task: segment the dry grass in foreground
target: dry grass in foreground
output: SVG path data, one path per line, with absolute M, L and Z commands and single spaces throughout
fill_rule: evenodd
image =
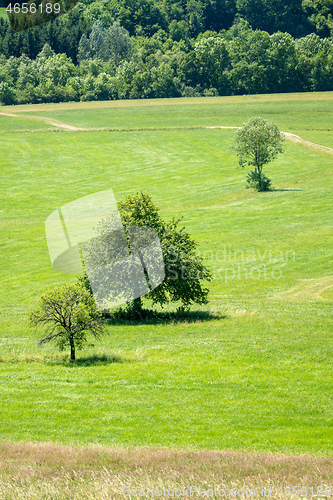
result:
M 290 456 L 271 454 L 253 454 L 213 451 L 188 451 L 146 448 L 134 449 L 116 449 L 99 446 L 82 448 L 40 443 L 27 443 L 15 444 L 1 443 L 0 448 L 0 499 L 58 499 L 109 499 L 124 498 L 124 487 L 127 494 L 130 489 L 137 489 L 137 495 L 127 495 L 126 498 L 143 497 L 148 488 L 161 487 L 148 496 L 167 498 L 173 495 L 185 498 L 189 497 L 198 498 L 198 493 L 190 490 L 190 486 L 201 487 L 201 497 L 208 496 L 218 498 L 279 498 L 289 497 L 289 490 L 284 487 L 291 487 L 291 498 L 328 497 L 327 492 L 316 489 L 321 486 L 333 486 L 333 465 L 331 457 Z M 296 490 L 292 494 L 292 486 L 299 486 L 299 495 Z M 264 497 L 262 488 L 267 489 Z M 281 486 L 283 495 L 279 495 Z

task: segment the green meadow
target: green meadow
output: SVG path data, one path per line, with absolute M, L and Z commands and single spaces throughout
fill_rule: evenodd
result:
M 151 446 L 172 448 L 331 455 L 333 450 L 333 338 L 332 202 L 333 180 L 333 153 L 285 140 L 284 153 L 265 168 L 274 185 L 272 192 L 260 193 L 245 189 L 246 170 L 237 169 L 237 158 L 227 149 L 234 139 L 234 130 L 204 127 L 239 126 L 250 117 L 259 115 L 272 120 L 283 130 L 333 148 L 332 131 L 333 93 L 306 94 L 150 101 L 78 103 L 1 107 L 0 112 L 19 116 L 0 116 L 1 228 L 0 440 L 12 442 L 51 442 L 74 445 L 99 444 L 121 447 Z M 76 363 L 70 363 L 67 352 L 59 354 L 52 345 L 38 346 L 42 331 L 28 327 L 27 315 L 48 288 L 75 281 L 76 275 L 57 273 L 50 264 L 43 223 L 49 214 L 67 202 L 112 187 L 117 200 L 140 191 L 150 194 L 165 219 L 183 216 L 183 223 L 198 243 L 198 250 L 213 273 L 208 306 L 191 308 L 191 314 L 185 321 L 110 322 L 103 340 L 80 351 Z M 67 130 L 53 124 L 67 124 L 84 130 Z
M 230 126 L 239 126 L 245 121 L 254 116 L 260 116 L 273 121 L 284 131 L 294 133 L 307 140 L 318 142 L 329 147 L 333 147 L 333 132 L 332 127 L 333 105 L 333 92 L 319 93 L 305 94 L 286 94 L 200 98 L 164 99 L 75 103 L 35 105 L 25 105 L 3 108 L 10 112 L 14 109 L 22 118 L 26 116 L 60 121 L 72 126 L 87 128 L 104 128 L 117 129 L 183 127 Z

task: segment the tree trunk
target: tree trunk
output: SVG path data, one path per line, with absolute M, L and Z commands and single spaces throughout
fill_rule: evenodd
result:
M 75 347 L 74 340 L 71 336 L 70 340 L 71 356 L 71 360 L 75 361 Z

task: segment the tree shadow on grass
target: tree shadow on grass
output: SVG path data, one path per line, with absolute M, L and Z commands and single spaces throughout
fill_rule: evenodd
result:
M 300 192 L 303 190 L 299 189 L 283 189 L 275 188 L 271 188 L 268 192 Z
M 136 318 L 130 317 L 126 317 L 126 313 L 113 315 L 111 313 L 105 315 L 106 322 L 110 325 L 144 325 L 167 324 L 192 323 L 211 321 L 222 319 L 226 319 L 226 316 L 218 313 L 206 311 L 185 311 L 165 312 L 143 309 L 140 316 Z
M 69 356 L 63 357 L 62 359 L 58 359 L 48 360 L 46 363 L 50 365 L 60 365 L 68 367 L 73 367 L 78 366 L 85 367 L 107 365 L 115 363 L 121 363 L 128 362 L 128 360 L 117 355 L 109 355 L 104 354 L 100 355 L 94 355 L 78 358 L 74 361 L 70 360 Z

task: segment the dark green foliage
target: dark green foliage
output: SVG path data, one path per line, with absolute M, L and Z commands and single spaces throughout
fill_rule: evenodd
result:
M 165 277 L 162 283 L 145 296 L 155 304 L 164 305 L 170 302 L 180 303 L 182 307 L 187 309 L 192 303 L 207 304 L 208 289 L 203 286 L 202 281 L 211 281 L 211 272 L 204 266 L 202 258 L 196 255 L 196 243 L 187 232 L 184 227 L 179 227 L 180 220 L 173 219 L 167 223 L 159 216 L 159 210 L 148 195 L 141 193 L 133 196 L 128 195 L 123 202 L 117 203 L 124 227 L 135 226 L 143 226 L 155 229 L 158 233 L 162 250 L 165 268 Z M 96 261 L 97 254 L 99 263 L 105 255 L 107 259 L 113 260 L 112 250 L 115 242 L 109 238 L 112 233 L 112 219 L 103 221 L 97 229 L 99 236 L 88 250 L 90 259 Z M 138 298 L 124 306 L 121 312 L 129 319 L 135 319 L 143 317 L 146 313 L 143 307 L 142 299 Z M 86 278 L 82 277 L 81 281 L 86 283 Z
M 58 4 L 56 9 L 50 9 L 48 13 L 45 11 L 45 7 L 46 1 L 44 4 L 44 11 L 41 12 L 37 6 L 39 4 L 35 4 L 37 8 L 35 12 L 30 12 L 30 8 L 27 8 L 28 12 L 23 15 L 21 12 L 15 13 L 12 9 L 12 12 L 8 12 L 8 16 L 11 26 L 12 30 L 15 32 L 20 32 L 35 28 L 37 26 L 42 25 L 53 20 L 57 18 L 65 13 L 62 3 L 54 0 L 50 0 L 51 5 Z M 30 5 L 34 2 L 29 2 L 29 7 Z
M 38 54 L 42 49 L 45 43 L 49 43 L 56 53 L 64 53 L 75 62 L 78 50 L 78 45 L 83 33 L 90 32 L 91 26 L 91 22 L 84 17 L 84 9 L 81 3 L 61 17 L 41 25 L 16 33 L 14 33 L 7 19 L 0 18 L 0 54 L 4 54 L 8 59 L 10 56 L 19 57 L 23 54 L 34 60 Z
M 318 35 L 327 37 L 329 36 L 333 36 L 333 0 L 302 0 L 302 7 L 305 14 L 311 30 L 318 34 Z
M 81 37 L 84 33 L 89 36 L 93 23 L 100 21 L 106 29 L 117 21 L 133 36 L 143 36 L 150 37 L 163 29 L 173 41 L 186 41 L 189 36 L 194 37 L 209 30 L 217 32 L 230 28 L 242 18 L 255 30 L 265 31 L 271 34 L 278 32 L 286 32 L 297 38 L 315 33 L 322 37 L 330 37 L 333 32 L 333 0 L 289 0 L 285 1 L 267 0 L 187 0 L 114 0 L 110 2 L 83 0 L 66 14 L 45 24 L 15 34 L 6 18 L 0 18 L 0 52 L 8 57 L 12 55 L 18 57 L 24 53 L 31 58 L 35 58 L 47 41 L 57 53 L 64 52 L 75 62 Z M 21 15 L 17 23 L 28 23 L 28 18 Z M 72 0 L 65 0 L 66 9 L 73 6 Z
M 308 23 L 304 9 L 302 0 L 285 0 L 281 1 L 271 0 L 237 0 L 236 4 L 238 13 L 241 17 L 247 20 L 253 29 L 265 30 L 271 34 L 278 31 L 287 32 L 295 36 L 303 36 L 309 33 L 309 28 Z
M 167 29 L 167 19 L 161 4 L 151 0 L 118 0 L 106 4 L 106 7 L 110 13 L 113 19 L 119 21 L 122 26 L 132 35 L 138 35 L 151 36 L 160 29 Z
M 310 0 L 301 4 L 311 12 L 311 21 L 293 22 L 293 16 L 298 16 L 299 2 L 295 0 L 283 5 L 266 0 L 238 0 L 237 8 L 245 12 L 245 19 L 236 18 L 236 3 L 232 0 L 192 0 L 186 3 L 171 1 L 151 4 L 151 0 L 115 1 L 103 5 L 99 2 L 80 3 L 67 14 L 53 21 L 15 34 L 6 19 L 0 18 L 0 54 L 4 55 L 0 69 L 1 99 L 3 104 L 40 103 L 47 102 L 206 96 L 333 90 L 333 38 L 319 38 L 332 32 L 331 18 L 333 0 L 329 0 L 325 5 L 317 2 L 321 13 L 314 17 L 315 4 Z M 248 19 L 252 17 L 253 26 L 264 26 L 264 21 L 269 24 L 267 31 L 252 29 Z M 54 54 L 41 57 L 41 52 L 46 43 Z M 284 30 L 302 37 L 295 39 L 287 32 L 270 33 L 284 26 Z M 289 29 L 286 24 L 288 18 L 294 27 Z M 318 34 L 310 33 L 315 23 Z M 44 70 L 51 63 L 55 71 Z M 267 21 L 270 15 L 277 27 Z M 56 74 L 62 74 L 61 83 Z M 260 4 L 263 11 L 257 9 Z
M 135 320 L 143 319 L 149 315 L 149 310 L 143 308 L 142 298 L 140 297 L 129 302 L 124 306 L 119 308 L 115 311 L 114 316 L 120 319 Z
M 262 171 L 260 173 L 256 167 L 255 170 L 248 173 L 247 176 L 247 180 L 246 178 L 247 185 L 246 187 L 255 189 L 262 192 L 264 191 L 268 191 L 270 188 L 271 184 L 271 180 L 264 175 Z

